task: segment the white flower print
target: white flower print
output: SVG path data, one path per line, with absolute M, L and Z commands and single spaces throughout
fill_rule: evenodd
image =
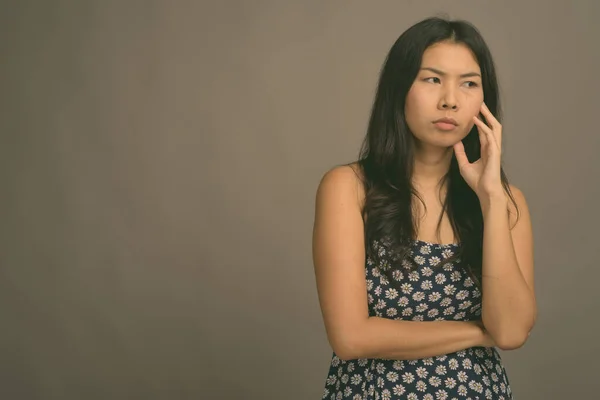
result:
M 441 385 L 442 381 L 440 377 L 436 376 L 431 376 L 429 379 L 429 384 L 435 387 L 437 387 Z
M 435 256 L 430 258 L 429 263 L 432 266 L 437 266 L 441 261 L 441 259 L 439 257 Z
M 402 375 L 402 379 L 404 383 L 412 383 L 415 379 L 413 374 L 409 372 L 407 372 Z
M 399 384 L 393 387 L 393 391 L 394 395 L 399 396 L 403 395 L 405 392 L 405 388 L 403 385 Z
M 415 263 L 419 265 L 423 265 L 426 261 L 426 259 L 424 257 L 420 256 L 415 256 L 414 259 Z
M 459 381 L 464 383 L 467 382 L 468 378 L 468 376 L 466 372 L 465 371 L 461 371 L 457 374 L 457 378 Z
M 440 306 L 445 307 L 449 306 L 452 302 L 452 299 L 448 297 L 446 297 L 440 302 Z
M 459 363 L 455 358 L 451 358 L 448 362 L 448 365 L 451 370 L 455 370 L 459 367 Z
M 429 294 L 428 299 L 431 302 L 435 302 L 440 300 L 441 298 L 441 294 L 437 292 L 432 292 L 434 293 Z
M 451 389 L 455 387 L 457 383 L 455 379 L 451 377 L 449 377 L 445 379 L 444 383 L 447 388 Z
M 374 291 L 375 295 L 380 296 L 382 292 L 382 290 L 381 286 L 377 286 Z
M 415 321 L 424 321 L 424 316 L 422 315 L 416 315 L 412 317 L 412 320 Z
M 409 300 L 405 295 L 398 300 L 398 305 L 402 307 L 407 306 L 409 304 Z
M 427 390 L 427 385 L 424 381 L 420 380 L 416 382 L 415 386 L 417 391 L 423 392 Z
M 445 263 L 442 268 L 445 272 L 446 271 L 450 272 L 454 270 L 454 268 L 452 264 L 453 263 Z
M 393 308 L 388 308 L 386 312 L 386 315 L 390 317 L 394 317 L 398 314 L 397 309 Z
M 470 381 L 468 385 L 470 388 L 479 393 L 482 393 L 483 391 L 483 387 L 480 382 Z
M 392 368 L 395 370 L 402 370 L 404 367 L 404 362 L 401 360 L 397 360 L 393 362 Z
M 398 292 L 396 289 L 392 288 L 385 290 L 385 297 L 388 299 L 394 299 L 398 296 Z
M 428 245 L 423 245 L 419 250 L 421 254 L 422 254 L 426 255 L 431 253 L 431 247 Z
M 354 371 L 354 364 L 353 362 L 349 362 L 347 366 L 347 371 L 350 373 Z
M 456 298 L 459 300 L 463 300 L 467 298 L 469 294 L 469 291 L 465 290 L 461 290 L 456 294 Z
M 458 394 L 462 396 L 466 396 L 468 392 L 467 388 L 463 385 L 460 385 L 458 388 Z
M 409 393 L 407 396 L 407 400 L 418 400 L 418 398 L 417 394 L 413 393 Z
M 428 318 L 435 318 L 439 313 L 440 312 L 436 309 L 430 309 L 427 314 Z
M 352 378 L 351 379 L 351 383 L 354 385 L 359 385 L 362 381 L 362 377 L 358 374 L 354 374 Z
M 454 319 L 457 320 L 463 320 L 465 317 L 465 312 L 460 312 L 456 314 L 455 313 Z
M 425 294 L 422 292 L 415 292 L 412 296 L 413 300 L 417 301 L 421 301 L 425 299 Z
M 428 280 L 422 282 L 421 287 L 422 290 L 431 290 L 433 286 L 432 282 Z
M 448 397 L 448 395 L 446 391 L 442 389 L 441 389 L 437 391 L 436 391 L 435 395 L 437 400 L 446 400 Z
M 455 313 L 455 308 L 451 306 L 443 310 L 444 315 L 451 315 Z
M 440 273 L 435 276 L 435 282 L 439 285 L 440 285 L 446 282 L 446 278 L 444 274 L 443 274 Z
M 416 310 L 418 312 L 423 312 L 427 310 L 428 309 L 428 305 L 425 303 L 419 303 L 421 304 L 417 305 Z
M 398 380 L 399 376 L 399 374 L 398 373 L 394 371 L 389 371 L 386 376 L 387 380 L 391 382 L 395 382 Z
M 429 267 L 425 266 L 421 269 L 421 275 L 424 276 L 428 277 L 432 275 L 433 273 L 433 269 Z
M 346 374 L 344 374 L 341 378 L 342 383 L 347 384 L 349 380 L 349 376 Z
M 460 281 L 462 275 L 460 271 L 459 271 L 456 270 L 451 273 L 451 277 L 450 279 L 454 282 Z
M 401 291 L 406 294 L 410 294 L 413 290 L 413 286 L 408 283 L 405 283 L 401 285 Z
M 443 258 L 448 258 L 454 255 L 453 251 L 450 249 L 446 249 L 442 251 L 442 254 Z
M 469 277 L 467 277 L 464 281 L 464 283 L 463 283 L 465 287 L 470 287 L 474 285 L 474 284 L 473 280 Z
M 481 375 L 482 370 L 479 364 L 477 363 L 475 363 L 473 367 L 474 372 L 479 375 L 480 373 Z
M 403 278 L 403 273 L 399 270 L 394 270 L 392 274 L 393 279 L 397 281 L 401 281 Z
M 450 284 L 451 285 L 446 285 L 444 288 L 444 293 L 449 296 L 454 294 L 456 292 L 456 288 L 454 285 Z
M 467 358 L 463 360 L 462 363 L 463 368 L 468 369 L 472 369 L 472 361 L 469 359 Z
M 425 378 L 427 377 L 429 373 L 426 368 L 422 367 L 418 367 L 416 370 L 416 375 L 420 378 Z
M 388 389 L 384 389 L 382 392 L 382 400 L 392 400 L 391 393 Z
M 441 375 L 445 375 L 447 372 L 446 367 L 443 365 L 438 365 L 435 370 L 436 374 Z
M 402 310 L 402 316 L 411 316 L 413 311 L 412 308 L 409 307 Z
M 423 398 L 423 400 L 434 400 L 434 398 L 432 394 L 425 394 Z
M 419 278 L 419 273 L 415 271 L 413 271 L 408 274 L 408 278 L 409 280 L 415 282 L 413 281 L 418 281 L 420 277 Z
M 384 373 L 386 369 L 384 364 L 385 363 L 381 362 L 377 364 L 376 369 L 376 370 L 378 374 L 382 374 Z
M 352 393 L 352 389 L 348 386 L 344 389 L 343 394 L 344 392 L 344 397 L 349 397 Z

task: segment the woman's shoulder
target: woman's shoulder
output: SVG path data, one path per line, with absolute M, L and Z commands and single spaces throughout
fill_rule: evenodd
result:
M 321 179 L 319 186 L 318 193 L 326 194 L 327 193 L 334 193 L 338 196 L 352 196 L 353 199 L 356 199 L 361 206 L 364 200 L 365 195 L 364 190 L 362 169 L 357 161 L 352 163 L 337 165 L 326 171 Z

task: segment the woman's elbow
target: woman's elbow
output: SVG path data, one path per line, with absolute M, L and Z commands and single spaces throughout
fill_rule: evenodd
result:
M 529 336 L 529 332 L 525 333 L 526 334 L 521 333 L 517 333 L 513 332 L 513 333 L 501 336 L 496 339 L 495 340 L 497 347 L 501 349 L 506 351 L 519 349 L 521 347 L 525 344 Z
M 359 348 L 357 341 L 356 335 L 340 334 L 336 336 L 338 337 L 330 338 L 329 342 L 334 352 L 338 358 L 344 361 L 347 361 L 356 359 L 361 358 Z

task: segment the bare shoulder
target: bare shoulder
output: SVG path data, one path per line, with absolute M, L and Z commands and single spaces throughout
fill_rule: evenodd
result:
M 327 171 L 321 179 L 317 192 L 317 201 L 322 200 L 324 196 L 328 198 L 335 197 L 339 199 L 345 198 L 348 201 L 356 201 L 359 206 L 362 205 L 364 197 L 364 190 L 360 166 L 356 162 L 352 164 L 337 166 Z

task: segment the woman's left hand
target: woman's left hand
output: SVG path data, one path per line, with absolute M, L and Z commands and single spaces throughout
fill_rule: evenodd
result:
M 504 196 L 504 190 L 501 181 L 501 150 L 502 126 L 483 102 L 480 110 L 490 125 L 489 127 L 477 116 L 473 117 L 474 122 L 478 128 L 481 147 L 481 158 L 471 163 L 467 158 L 462 141 L 460 141 L 453 146 L 461 174 L 467 183 L 474 191 L 480 199 L 486 199 L 495 196 Z

